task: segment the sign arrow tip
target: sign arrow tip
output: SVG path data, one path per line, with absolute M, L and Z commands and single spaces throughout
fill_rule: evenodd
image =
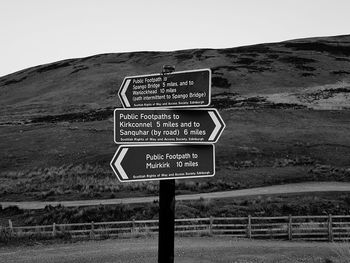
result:
M 127 98 L 126 93 L 126 92 L 131 81 L 131 79 L 127 79 L 123 82 L 120 92 L 120 98 L 122 102 L 123 102 L 126 107 L 131 107 L 131 106 Z
M 221 132 L 225 126 L 224 122 L 221 120 L 220 120 L 218 116 L 219 116 L 217 111 L 210 111 L 208 112 L 213 121 L 215 125 L 215 127 L 211 134 L 209 138 L 209 141 L 215 141 L 215 140 L 219 134 L 220 130 Z
M 123 160 L 128 150 L 128 148 L 122 148 L 121 151 L 118 150 L 115 155 L 111 163 L 111 165 L 116 174 L 121 176 L 121 179 L 125 180 L 129 179 L 129 178 L 125 172 L 124 168 L 122 167 L 121 163 Z

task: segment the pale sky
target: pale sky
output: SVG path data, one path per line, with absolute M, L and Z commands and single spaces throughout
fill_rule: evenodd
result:
M 43 0 L 0 0 L 0 76 L 5 75 L 29 67 L 64 59 L 89 56 L 104 53 L 139 51 L 169 51 L 196 48 L 223 48 L 293 39 L 306 37 L 350 34 L 350 0 L 172 0 Z

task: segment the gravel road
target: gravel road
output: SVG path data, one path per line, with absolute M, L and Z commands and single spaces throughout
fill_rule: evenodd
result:
M 201 198 L 223 198 L 238 197 L 260 195 L 294 193 L 317 192 L 350 192 L 350 182 L 307 182 L 305 183 L 301 183 L 278 185 L 263 187 L 229 191 L 206 193 L 183 195 L 176 196 L 176 200 L 195 200 Z M 49 201 L 41 202 L 37 201 L 19 202 L 0 202 L 3 208 L 10 206 L 17 206 L 23 209 L 41 209 L 48 205 L 56 206 L 60 204 L 66 207 L 85 206 L 90 206 L 102 204 L 106 205 L 111 204 L 116 204 L 125 203 L 123 204 L 142 203 L 153 202 L 154 200 L 158 200 L 158 196 L 153 196 L 149 197 L 128 198 L 118 199 L 85 200 L 71 201 Z
M 176 238 L 175 247 L 175 263 L 212 263 L 235 262 L 239 263 L 262 262 L 286 263 L 305 262 L 303 263 L 327 262 L 326 259 L 333 259 L 335 263 L 336 252 L 349 250 L 349 245 L 345 244 L 293 242 L 281 241 L 263 241 L 235 240 L 228 237 L 193 237 L 189 238 Z M 61 244 L 41 245 L 36 245 L 28 247 L 0 247 L 0 262 L 3 263 L 42 263 L 46 262 L 55 263 L 67 263 L 71 262 L 80 263 L 146 263 L 157 262 L 157 238 L 140 238 L 138 239 L 121 239 L 98 241 L 91 241 Z

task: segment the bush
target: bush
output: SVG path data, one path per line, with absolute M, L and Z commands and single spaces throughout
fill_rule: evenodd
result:
M 218 87 L 223 88 L 227 88 L 231 86 L 227 79 L 220 77 L 214 76 L 216 77 L 212 77 L 212 85 Z
M 1 227 L 0 225 L 0 244 L 3 243 L 7 244 L 11 239 L 11 233 L 9 228 Z

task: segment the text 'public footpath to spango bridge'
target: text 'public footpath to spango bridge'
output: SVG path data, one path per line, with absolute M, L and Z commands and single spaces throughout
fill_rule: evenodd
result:
M 159 145 L 155 146 L 147 145 L 123 145 L 119 147 L 112 160 L 111 165 L 119 180 L 128 182 L 133 181 L 139 181 L 186 178 L 193 178 L 213 176 L 215 172 L 215 160 L 214 145 L 202 144 L 204 145 Z
M 134 76 L 126 77 L 121 86 L 118 94 L 123 104 L 124 108 L 147 107 L 165 107 L 169 108 L 174 107 L 196 107 L 209 106 L 211 99 L 211 73 L 210 69 L 200 69 L 202 70 L 181 71 L 172 73 Z

